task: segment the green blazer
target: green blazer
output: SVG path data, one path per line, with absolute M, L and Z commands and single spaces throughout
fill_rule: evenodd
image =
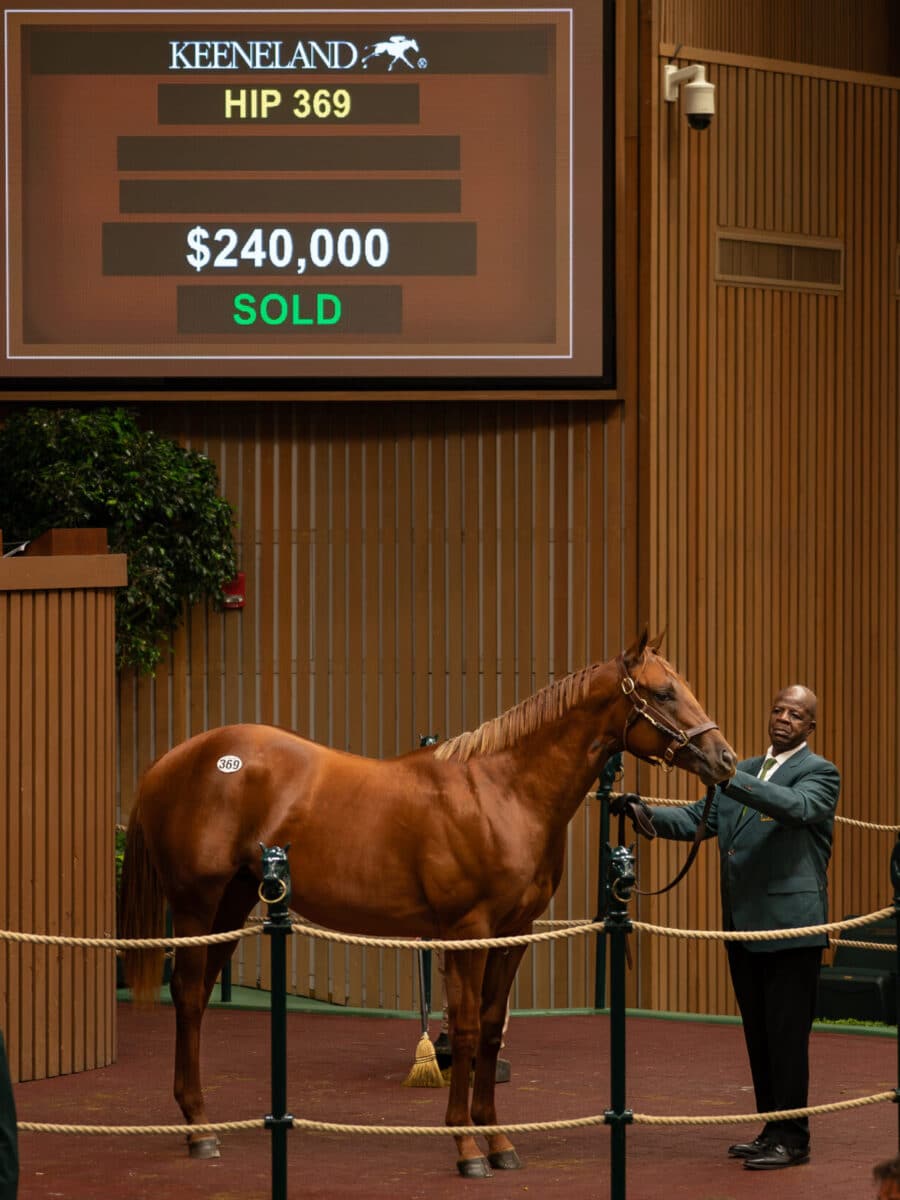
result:
M 835 765 L 804 747 L 762 781 L 756 777 L 763 760 L 762 755 L 740 762 L 734 777 L 716 790 L 710 810 L 705 836 L 718 838 L 724 928 L 741 931 L 783 929 L 822 924 L 828 922 L 827 870 L 831 854 L 834 817 L 840 789 L 840 775 Z M 650 807 L 657 834 L 668 839 L 693 840 L 705 804 L 700 801 L 684 808 Z M 752 951 L 767 951 L 804 946 L 827 945 L 827 934 L 742 944 Z

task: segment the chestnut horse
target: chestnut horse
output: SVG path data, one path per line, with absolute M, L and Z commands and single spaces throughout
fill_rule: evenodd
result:
M 310 921 L 335 930 L 365 935 L 473 939 L 526 934 L 546 909 L 563 872 L 567 825 L 611 755 L 626 749 L 639 758 L 684 766 L 709 786 L 733 774 L 736 756 L 687 686 L 645 635 L 624 654 L 561 678 L 478 729 L 391 760 L 374 760 L 331 749 L 275 727 L 243 724 L 203 732 L 165 754 L 145 774 L 128 828 L 120 906 L 120 937 L 162 937 L 165 899 L 171 910 L 176 937 L 239 929 L 258 900 L 262 844 L 290 846 L 291 906 Z M 524 949 L 447 951 L 444 964 L 453 1055 L 446 1121 L 447 1126 L 496 1125 L 495 1069 L 510 989 Z M 200 1025 L 214 982 L 237 943 L 177 949 L 170 985 L 176 1012 L 175 1097 L 188 1124 L 208 1123 L 199 1073 Z M 487 1159 L 472 1135 L 456 1136 L 460 1173 L 474 1178 L 521 1165 L 510 1140 L 500 1133 L 487 1136 Z M 158 995 L 162 951 L 125 953 L 125 974 L 138 1002 Z M 193 1135 L 188 1138 L 192 1156 L 216 1155 L 216 1139 Z M 475 1065 L 470 1121 L 469 1078 L 473 1058 Z

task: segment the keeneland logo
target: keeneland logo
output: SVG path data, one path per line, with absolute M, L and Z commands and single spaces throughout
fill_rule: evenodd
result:
M 417 40 L 401 34 L 394 34 L 383 40 L 363 47 L 362 53 L 356 44 L 347 40 L 299 41 L 292 44 L 277 40 L 250 39 L 245 41 L 229 40 L 174 40 L 169 42 L 170 56 L 168 66 L 170 71 L 265 70 L 283 71 L 300 70 L 350 70 L 358 65 L 367 70 L 371 60 L 383 60 L 390 72 L 400 63 L 409 70 L 424 69 L 428 66 L 426 58 L 410 59 L 410 54 L 420 54 Z
M 417 41 L 404 35 L 392 35 L 385 40 L 364 48 L 365 52 L 361 62 L 363 68 L 368 69 L 369 62 L 374 58 L 385 56 L 388 61 L 387 71 L 390 71 L 401 62 L 405 64 L 407 68 L 413 70 L 427 66 L 427 60 L 419 58 L 414 64 L 407 56 L 411 50 L 419 55 L 419 47 Z

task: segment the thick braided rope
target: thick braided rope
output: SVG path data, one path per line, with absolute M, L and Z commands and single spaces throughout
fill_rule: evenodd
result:
M 832 947 L 840 946 L 855 950 L 859 949 L 890 952 L 896 952 L 897 948 L 896 944 L 886 943 L 871 942 L 853 939 L 850 941 L 843 941 L 838 938 L 829 938 L 829 942 Z
M 602 1115 L 564 1120 L 493 1126 L 383 1126 L 336 1123 L 293 1117 L 291 1127 L 309 1132 L 344 1133 L 397 1136 L 458 1136 L 500 1133 L 529 1133 L 581 1127 L 605 1123 Z M 264 1119 L 202 1125 L 142 1126 L 53 1125 L 33 1122 L 19 1122 L 17 1128 L 21 1132 L 100 1135 L 105 1134 L 115 1135 L 136 1134 L 152 1135 L 211 1134 L 266 1128 Z
M 545 932 L 495 938 L 450 939 L 382 938 L 341 933 L 294 920 L 291 927 L 302 935 L 345 944 L 396 949 L 420 950 L 426 948 L 457 950 L 501 948 L 569 938 L 591 931 L 605 932 L 604 922 L 585 920 L 560 929 L 551 929 Z M 629 923 L 634 930 L 678 938 L 738 941 L 760 941 L 809 936 L 865 926 L 894 914 L 894 907 L 887 907 L 871 914 L 816 926 L 764 931 L 721 931 L 672 929 L 637 921 Z M 231 941 L 261 933 L 262 925 L 252 923 L 242 929 L 199 937 L 139 939 L 85 938 L 0 931 L 0 940 L 45 944 L 96 947 L 111 949 L 134 949 L 205 945 Z
M 234 1132 L 255 1129 L 267 1129 L 263 1118 L 203 1125 L 167 1125 L 121 1126 L 54 1124 L 23 1121 L 17 1122 L 18 1132 L 48 1133 L 90 1135 L 152 1135 L 213 1134 L 221 1132 Z
M 851 1100 L 791 1110 L 777 1110 L 769 1112 L 748 1114 L 736 1114 L 716 1116 L 678 1116 L 668 1117 L 634 1113 L 632 1121 L 650 1125 L 710 1125 L 760 1121 L 771 1122 L 818 1115 L 858 1108 L 881 1102 L 898 1100 L 898 1093 L 893 1090 Z
M 895 914 L 892 906 L 861 917 L 814 926 L 799 927 L 788 930 L 748 931 L 731 931 L 687 930 L 664 927 L 633 920 L 630 925 L 634 930 L 683 939 L 703 939 L 729 941 L 757 941 L 780 940 L 786 937 L 795 938 L 815 935 L 844 929 L 859 928 Z
M 836 815 L 834 820 L 839 823 L 880 832 L 888 832 L 900 834 L 900 825 L 890 825 L 873 823 L 847 817 Z M 666 798 L 641 796 L 640 799 L 645 802 L 660 806 L 685 807 L 691 805 L 694 801 Z M 627 793 L 613 791 L 609 793 L 609 798 L 620 798 Z M 595 797 L 599 798 L 602 793 L 590 793 Z
M 296 921 L 291 923 L 298 934 L 346 944 L 395 949 L 478 949 L 519 945 L 571 937 L 591 929 L 602 932 L 603 924 L 586 919 L 567 928 L 499 938 L 457 939 L 381 938 L 369 936 L 345 934 Z M 231 941 L 259 934 L 262 930 L 261 924 L 253 923 L 238 930 L 205 936 L 140 939 L 80 938 L 68 936 L 22 933 L 0 930 L 0 941 L 22 942 L 113 949 L 136 949 L 207 945 Z
M 183 946 L 200 946 L 234 941 L 260 933 L 260 928 L 256 926 L 249 926 L 237 930 L 201 936 L 173 938 L 124 939 L 24 933 L 0 930 L 0 941 L 6 941 L 110 949 L 114 950 L 164 948 Z
M 292 1127 L 307 1132 L 388 1136 L 474 1136 L 504 1133 L 515 1135 L 595 1126 L 607 1123 L 604 1114 L 559 1120 L 499 1125 L 469 1126 L 423 1126 L 415 1125 L 389 1126 L 337 1123 L 292 1117 Z M 864 1097 L 800 1109 L 712 1116 L 662 1116 L 636 1113 L 632 1115 L 633 1122 L 649 1125 L 721 1125 L 746 1122 L 775 1121 L 842 1111 L 898 1099 L 898 1092 L 888 1091 Z M 95 1135 L 153 1135 L 214 1134 L 267 1128 L 263 1118 L 203 1125 L 121 1126 L 77 1125 L 18 1122 L 19 1132 Z
M 900 826 L 892 825 L 878 824 L 842 816 L 838 815 L 835 818 L 836 822 L 860 828 L 870 829 L 876 831 L 894 833 L 900 835 Z
M 568 929 L 573 932 L 604 931 L 605 927 L 602 921 L 598 922 L 589 918 L 536 920 L 533 925 Z M 853 939 L 852 949 L 869 949 L 893 952 L 898 948 L 890 943 L 860 941 Z M 295 915 L 291 921 L 301 934 L 305 930 L 318 928 L 304 918 Z M 422 939 L 417 945 L 418 949 L 442 948 L 444 944 L 440 942 L 434 942 L 430 939 Z M 841 928 L 852 928 L 859 919 L 855 918 L 838 923 Z M 861 919 L 868 923 L 879 919 L 879 914 L 872 914 Z M 840 944 L 840 939 L 831 937 L 829 940 L 833 946 Z M 262 924 L 262 918 L 249 918 L 253 923 Z M 459 948 L 460 943 L 454 943 L 455 948 Z M 894 910 L 881 910 L 892 913 Z
M 718 940 L 734 940 L 761 941 L 808 936 L 864 926 L 894 914 L 893 906 L 859 917 L 820 925 L 778 930 L 750 931 L 691 931 L 667 928 L 636 921 L 630 921 L 632 929 L 676 937 Z M 604 923 L 590 921 L 572 927 L 541 933 L 491 939 L 433 939 L 428 942 L 429 947 L 449 949 L 476 949 L 517 945 L 569 937 L 591 930 L 604 931 Z M 303 925 L 298 931 L 306 935 L 358 945 L 378 945 L 393 948 L 423 949 L 423 941 L 417 940 L 395 938 L 377 939 L 354 935 L 340 934 Z

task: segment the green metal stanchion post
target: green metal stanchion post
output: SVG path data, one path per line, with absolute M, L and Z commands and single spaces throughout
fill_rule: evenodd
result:
M 899 835 L 891 857 L 891 879 L 894 890 L 895 939 L 896 945 L 895 965 L 897 982 L 895 987 L 897 1008 L 896 1016 L 898 1029 L 897 1036 L 897 1086 L 894 1099 L 898 1107 L 898 1150 L 900 1150 L 900 837 Z
M 608 895 L 605 928 L 612 941 L 610 952 L 610 1050 L 611 1106 L 604 1114 L 606 1123 L 611 1126 L 610 1191 L 611 1200 L 626 1200 L 626 1127 L 633 1119 L 633 1112 L 625 1107 L 626 1091 L 626 1021 L 625 1002 L 626 954 L 625 938 L 631 928 L 627 907 L 635 882 L 634 859 L 631 849 L 624 846 L 607 847 L 609 868 L 607 874 Z
M 432 960 L 433 952 L 429 949 L 423 949 L 418 952 L 421 956 L 422 968 L 424 979 L 424 999 L 423 1006 L 426 1014 L 430 1014 L 432 1003 Z M 425 735 L 420 735 L 419 740 L 420 748 L 436 745 L 439 740 L 439 734 L 432 733 Z
M 600 804 L 600 816 L 598 890 L 597 912 L 594 920 L 598 922 L 606 917 L 608 909 L 608 885 L 610 825 L 609 798 L 614 783 L 622 771 L 622 754 L 616 754 L 611 757 L 599 777 L 596 797 Z M 606 1002 L 606 976 L 607 956 L 606 933 L 597 933 L 597 941 L 595 961 L 594 1009 L 604 1009 Z
M 293 1126 L 293 1116 L 286 1111 L 287 1093 L 286 960 L 286 939 L 292 932 L 288 903 L 291 889 L 287 850 L 276 846 L 268 849 L 260 844 L 262 851 L 262 880 L 259 890 L 260 897 L 269 907 L 262 931 L 271 938 L 271 1113 L 265 1117 L 265 1126 L 272 1131 L 272 1200 L 287 1200 L 287 1131 Z

